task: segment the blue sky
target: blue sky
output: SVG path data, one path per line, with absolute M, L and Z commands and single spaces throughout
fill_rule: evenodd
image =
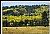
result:
M 50 3 L 46 2 L 4 2 L 3 1 L 2 6 L 10 6 L 21 5 L 36 5 L 34 4 L 39 5 L 43 4 L 47 5 Z

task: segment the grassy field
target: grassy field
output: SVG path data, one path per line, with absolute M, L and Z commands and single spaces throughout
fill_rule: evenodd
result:
M 2 34 L 49 34 L 49 27 L 47 26 L 48 27 L 40 26 L 35 26 L 37 27 L 33 26 L 35 27 L 3 27 L 2 30 Z

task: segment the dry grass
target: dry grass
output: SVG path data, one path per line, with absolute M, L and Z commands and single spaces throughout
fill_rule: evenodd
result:
M 49 34 L 49 27 L 37 26 L 35 27 L 8 27 L 7 29 L 3 27 L 2 30 L 3 34 Z

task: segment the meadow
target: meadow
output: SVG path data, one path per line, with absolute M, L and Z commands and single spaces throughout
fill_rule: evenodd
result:
M 48 27 L 40 26 L 36 26 L 32 27 L 28 26 L 26 27 L 2 27 L 2 33 L 5 34 L 49 34 L 49 27 L 47 26 Z

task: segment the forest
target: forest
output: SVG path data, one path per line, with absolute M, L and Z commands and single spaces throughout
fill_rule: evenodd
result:
M 33 6 L 25 5 L 16 5 L 14 6 L 9 6 L 11 7 L 5 6 L 3 6 L 2 9 L 2 26 L 5 27 L 16 27 L 29 26 L 49 26 L 49 5 L 31 5 Z

